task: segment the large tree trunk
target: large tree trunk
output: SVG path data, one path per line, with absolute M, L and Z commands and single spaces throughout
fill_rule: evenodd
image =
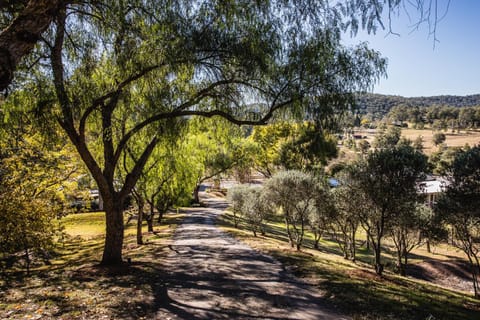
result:
M 105 204 L 106 226 L 106 235 L 104 249 L 101 264 L 104 265 L 122 264 L 122 250 L 124 234 L 123 207 L 123 201 L 121 201 L 115 197 L 112 197 L 107 201 L 104 196 Z
M 41 35 L 50 25 L 56 16 L 60 6 L 65 1 L 55 0 L 30 0 L 24 10 L 12 21 L 12 23 L 0 33 L 0 90 L 6 89 L 13 79 L 13 74 L 18 64 L 23 57 L 31 52 L 38 41 Z

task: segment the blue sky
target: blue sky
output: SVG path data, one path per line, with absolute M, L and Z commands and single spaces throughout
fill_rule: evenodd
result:
M 419 19 L 414 16 L 415 10 L 409 10 L 410 17 L 402 11 L 399 16 L 391 18 L 393 30 L 401 36 L 387 35 L 388 31 L 379 29 L 375 35 L 369 35 L 365 32 L 360 32 L 354 39 L 347 36 L 344 40 L 346 44 L 353 44 L 363 41 L 369 42 L 370 47 L 381 52 L 388 60 L 388 79 L 383 79 L 373 88 L 375 93 L 399 95 L 408 97 L 417 96 L 480 94 L 480 0 L 451 0 L 447 14 L 437 25 L 437 38 L 439 42 L 434 43 L 433 37 L 429 35 L 429 28 L 427 24 L 422 25 L 418 30 L 413 30 L 412 24 Z M 445 9 L 447 0 L 439 0 L 439 16 Z

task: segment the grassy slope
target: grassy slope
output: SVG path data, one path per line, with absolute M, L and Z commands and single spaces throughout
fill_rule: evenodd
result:
M 70 236 L 58 248 L 49 265 L 43 265 L 34 269 L 30 277 L 25 277 L 24 272 L 12 271 L 3 274 L 0 280 L 0 319 L 97 319 L 101 318 L 112 319 L 140 319 L 154 313 L 156 309 L 155 300 L 161 286 L 160 276 L 162 272 L 161 261 L 168 252 L 168 240 L 181 216 L 168 213 L 162 226 L 155 226 L 155 234 L 143 234 L 146 245 L 137 246 L 135 235 L 135 220 L 126 226 L 125 235 L 124 257 L 133 259 L 131 265 L 114 268 L 102 268 L 97 265 L 101 257 L 103 246 L 105 224 L 103 214 L 99 212 L 70 215 L 63 219 L 65 230 Z
M 364 250 L 359 253 L 359 262 L 355 264 L 342 258 L 335 244 L 329 241 L 321 241 L 321 250 L 303 249 L 301 253 L 291 250 L 287 243 L 281 222 L 269 224 L 266 236 L 254 238 L 243 226 L 239 229 L 233 228 L 232 215 L 225 213 L 219 223 L 222 227 L 255 248 L 269 253 L 286 265 L 296 274 L 314 284 L 332 304 L 355 319 L 414 319 L 423 320 L 428 318 L 433 319 L 480 319 L 480 303 L 466 294 L 449 290 L 418 280 L 400 277 L 388 271 L 384 277 L 378 277 L 366 263 L 372 257 Z M 307 246 L 311 245 L 307 239 Z

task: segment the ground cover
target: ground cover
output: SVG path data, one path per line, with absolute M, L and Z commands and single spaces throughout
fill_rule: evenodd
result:
M 160 283 L 161 268 L 160 263 L 169 250 L 168 242 L 182 214 L 166 214 L 164 224 L 155 227 L 155 234 L 144 233 L 145 245 L 141 246 L 137 245 L 135 235 L 136 221 L 132 221 L 126 226 L 124 256 L 131 259 L 131 263 L 113 268 L 99 267 L 104 237 L 104 222 L 103 213 L 82 213 L 68 216 L 62 220 L 68 235 L 53 254 L 48 265 L 42 265 L 32 269 L 32 275 L 27 277 L 22 270 L 4 270 L 0 283 L 0 319 L 142 319 L 155 311 L 155 285 Z
M 475 319 L 480 318 L 480 303 L 472 298 L 469 293 L 447 288 L 438 284 L 432 283 L 433 279 L 420 279 L 410 276 L 406 278 L 399 276 L 388 270 L 383 277 L 378 277 L 368 263 L 372 255 L 365 249 L 360 249 L 359 261 L 355 264 L 342 258 L 336 245 L 331 240 L 322 240 L 320 244 L 320 250 L 313 250 L 310 235 L 307 235 L 306 247 L 300 253 L 289 248 L 283 225 L 280 221 L 268 224 L 267 235 L 254 238 L 242 223 L 240 229 L 234 229 L 231 214 L 226 212 L 219 221 L 219 225 L 225 230 L 233 234 L 255 248 L 272 255 L 285 264 L 287 268 L 314 285 L 324 294 L 325 298 L 337 308 L 357 319 Z M 452 263 L 458 260 L 458 252 L 453 252 L 451 257 L 444 254 L 445 248 L 440 247 L 435 254 L 429 255 L 422 251 L 414 253 L 413 263 L 418 268 L 410 271 L 418 273 L 425 263 L 431 263 L 433 255 L 439 258 L 434 261 L 448 260 Z M 385 254 L 388 269 L 393 269 L 393 258 Z M 419 274 L 433 276 L 432 269 L 421 270 Z

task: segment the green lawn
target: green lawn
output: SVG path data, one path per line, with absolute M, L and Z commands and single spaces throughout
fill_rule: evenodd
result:
M 440 287 L 427 282 L 410 278 L 401 277 L 387 270 L 382 278 L 377 276 L 368 264 L 372 258 L 371 254 L 365 249 L 359 250 L 356 264 L 342 258 L 337 245 L 332 241 L 321 240 L 320 245 L 320 250 L 313 250 L 312 235 L 306 234 L 306 247 L 300 252 L 290 249 L 286 237 L 283 223 L 279 221 L 268 224 L 267 236 L 254 238 L 252 234 L 241 224 L 239 229 L 234 229 L 232 221 L 232 215 L 227 211 L 219 221 L 220 226 L 257 249 L 271 254 L 284 264 L 298 276 L 304 278 L 318 288 L 329 302 L 341 311 L 350 315 L 355 319 L 412 319 L 416 320 L 435 319 L 463 319 L 467 320 L 480 319 L 480 302 L 474 299 L 469 295 Z M 393 261 L 391 256 L 386 253 L 384 258 Z M 365 237 L 360 235 L 360 241 Z M 422 259 L 418 255 L 416 259 Z

